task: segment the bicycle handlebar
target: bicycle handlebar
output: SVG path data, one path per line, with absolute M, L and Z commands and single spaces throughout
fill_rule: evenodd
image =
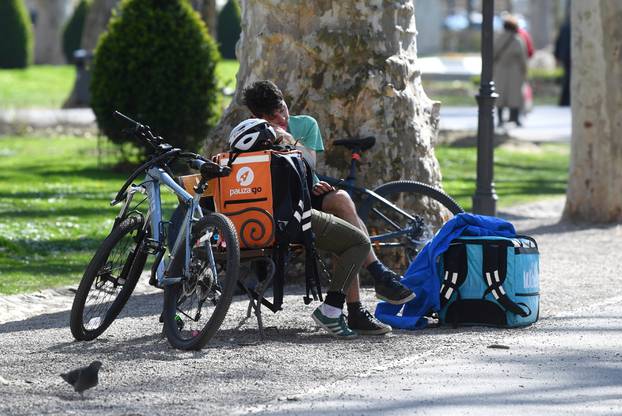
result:
M 132 124 L 133 128 L 129 132 L 139 139 L 146 143 L 149 146 L 155 149 L 160 155 L 173 149 L 173 146 L 165 142 L 163 138 L 159 136 L 155 136 L 148 125 L 144 125 L 136 121 L 124 114 L 116 110 L 112 113 L 116 117 Z
M 118 192 L 111 204 L 114 205 L 125 199 L 127 189 L 136 178 L 143 172 L 155 165 L 161 163 L 165 164 L 171 160 L 176 159 L 186 159 L 188 166 L 193 169 L 200 171 L 202 179 L 205 183 L 212 178 L 228 176 L 231 172 L 231 168 L 227 166 L 222 166 L 209 160 L 198 154 L 191 152 L 185 152 L 165 142 L 163 138 L 159 136 L 154 136 L 149 126 L 141 124 L 122 113 L 115 110 L 113 114 L 117 118 L 122 119 L 133 125 L 132 134 L 156 150 L 156 154 L 149 160 L 137 168 L 130 176 Z

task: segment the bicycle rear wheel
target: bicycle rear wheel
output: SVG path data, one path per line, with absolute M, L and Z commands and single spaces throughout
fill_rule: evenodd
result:
M 128 300 L 136 285 L 146 261 L 147 253 L 142 251 L 140 247 L 145 235 L 143 230 L 144 220 L 142 216 L 134 215 L 117 224 L 102 243 L 87 267 L 75 295 L 70 316 L 70 326 L 72 334 L 76 340 L 91 340 L 102 334 L 116 318 Z
M 179 349 L 190 350 L 199 350 L 212 338 L 222 323 L 229 308 L 239 274 L 240 262 L 239 244 L 234 226 L 226 216 L 216 213 L 210 213 L 193 226 L 191 236 L 190 273 L 184 280 L 166 287 L 164 294 L 164 331 L 172 346 Z M 173 261 L 170 270 L 170 276 L 181 276 L 183 272 L 183 262 L 184 254 L 183 249 Z M 209 247 L 213 256 L 213 262 L 210 254 Z
M 429 185 L 413 181 L 402 180 L 383 184 L 373 190 L 379 195 L 409 214 L 411 218 L 402 214 L 390 206 L 372 198 L 367 199 L 362 205 L 359 214 L 367 226 L 375 252 L 379 259 L 397 272 L 403 273 L 426 243 L 431 240 L 440 227 L 453 216 L 464 211 L 457 202 L 444 192 Z

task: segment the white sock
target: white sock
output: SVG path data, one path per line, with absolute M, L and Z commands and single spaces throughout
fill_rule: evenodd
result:
M 342 310 L 336 307 L 329 305 L 323 302 L 320 306 L 320 310 L 322 314 L 330 318 L 337 318 L 342 314 Z

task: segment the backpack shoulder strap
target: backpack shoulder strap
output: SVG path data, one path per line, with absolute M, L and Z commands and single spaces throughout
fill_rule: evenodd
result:
M 507 247 L 503 245 L 484 244 L 483 247 L 483 265 L 482 270 L 484 275 L 483 277 L 487 285 L 487 289 L 484 294 L 491 293 L 503 308 L 513 313 L 523 317 L 529 316 L 530 312 L 523 309 L 509 298 L 503 287 L 507 273 Z
M 440 296 L 441 308 L 443 308 L 451 298 L 454 292 L 459 299 L 460 297 L 459 287 L 466 281 L 468 271 L 467 260 L 467 252 L 466 244 L 460 243 L 451 244 L 443 255 L 444 269 L 445 270 L 440 290 Z

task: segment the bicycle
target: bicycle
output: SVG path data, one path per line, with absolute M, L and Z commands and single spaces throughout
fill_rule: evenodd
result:
M 371 190 L 357 185 L 357 172 L 361 165 L 361 154 L 375 145 L 375 137 L 335 140 L 332 145 L 343 146 L 351 151 L 349 173 L 345 180 L 318 174 L 319 179 L 348 192 L 356 203 L 359 216 L 367 227 L 372 244 L 378 257 L 386 264 L 398 270 L 405 270 L 425 244 L 432 239 L 438 229 L 452 216 L 464 212 L 461 206 L 447 194 L 440 190 L 424 183 L 408 180 L 400 180 L 385 183 Z
M 199 200 L 210 179 L 229 175 L 230 168 L 205 159 L 200 155 L 175 148 L 151 132 L 149 128 L 116 111 L 115 116 L 134 126 L 128 131 L 155 151 L 147 161 L 140 166 L 128 177 L 110 205 L 122 205 L 110 233 L 102 243 L 87 267 L 75 295 L 70 316 L 70 328 L 75 340 L 92 340 L 102 334 L 114 321 L 128 300 L 136 285 L 150 254 L 156 257 L 151 268 L 150 284 L 164 289 L 164 305 L 161 317 L 168 340 L 174 348 L 196 350 L 201 349 L 212 337 L 221 325 L 229 308 L 239 273 L 240 253 L 236 231 L 230 220 L 222 214 L 201 210 Z M 167 229 L 169 222 L 162 219 L 161 204 L 161 186 L 168 188 L 179 198 L 180 204 L 187 208 L 178 233 L 172 244 L 167 243 Z M 185 161 L 189 167 L 200 172 L 200 179 L 192 195 L 177 183 L 169 166 L 173 161 Z M 148 201 L 146 214 L 138 210 L 144 201 Z M 140 194 L 145 195 L 141 201 L 133 205 L 134 197 Z M 132 183 L 142 174 L 146 178 L 137 185 Z

